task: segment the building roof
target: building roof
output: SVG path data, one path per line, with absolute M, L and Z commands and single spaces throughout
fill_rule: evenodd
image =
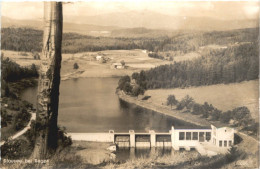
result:
M 230 127 L 228 125 L 217 121 L 218 122 L 211 122 L 211 124 L 217 128 L 228 127 Z
M 191 125 L 174 125 L 174 129 L 180 130 L 183 129 L 187 130 L 188 129 L 194 130 L 195 129 L 211 129 L 211 126 L 205 126 Z
M 120 65 L 121 67 L 122 63 L 113 63 L 113 65 Z

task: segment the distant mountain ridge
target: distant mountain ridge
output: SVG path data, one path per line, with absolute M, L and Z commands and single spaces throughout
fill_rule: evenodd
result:
M 68 20 L 72 20 L 77 23 L 85 23 L 97 25 L 108 26 L 116 26 L 128 28 L 143 27 L 150 29 L 168 29 L 173 30 L 171 29 L 178 30 L 180 29 L 185 30 L 185 29 L 192 30 L 205 30 L 209 31 L 214 30 L 226 30 L 246 28 L 250 28 L 259 26 L 259 20 L 220 20 L 215 18 L 205 17 L 198 17 L 176 16 L 167 15 L 147 10 L 140 12 L 136 11 L 132 11 L 117 13 L 113 13 L 101 15 L 91 16 L 78 17 L 76 18 L 72 16 L 67 18 Z
M 259 26 L 259 20 L 255 19 L 241 20 L 220 20 L 215 18 L 203 17 L 198 17 L 174 16 L 162 14 L 147 10 L 141 11 L 143 12 L 131 11 L 118 13 L 114 13 L 92 16 L 67 16 L 64 20 L 64 32 L 72 32 L 97 36 L 101 35 L 105 35 L 109 36 L 112 34 L 117 36 L 117 30 L 120 35 L 124 32 L 128 32 L 133 28 L 141 28 L 161 30 L 169 30 L 174 31 L 178 30 L 211 31 L 215 30 L 218 31 L 222 31 L 236 29 L 251 28 Z M 28 27 L 38 29 L 43 29 L 43 22 L 38 20 L 19 20 L 6 17 L 2 16 L 1 20 L 2 27 Z
M 101 32 L 103 31 L 109 31 L 109 32 L 113 30 L 122 29 L 121 27 L 113 26 L 101 26 L 89 24 L 81 24 L 64 22 L 63 27 L 64 32 L 71 32 L 83 34 L 92 34 L 94 30 L 95 31 L 103 33 Z M 26 27 L 35 29 L 39 30 L 43 30 L 43 21 L 35 20 L 19 20 L 6 17 L 2 16 L 1 19 L 1 26 L 2 28 L 11 27 Z

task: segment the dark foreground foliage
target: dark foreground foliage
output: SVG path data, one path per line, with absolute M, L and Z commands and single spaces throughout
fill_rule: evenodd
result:
M 12 140 L 7 142 L 3 145 L 1 147 L 1 158 L 8 159 L 15 159 L 28 158 L 30 156 L 33 147 L 30 147 L 27 140 L 25 139 L 15 139 L 17 140 Z
M 176 165 L 169 165 L 165 164 L 163 165 L 158 164 L 151 168 L 170 169 L 172 168 L 177 169 L 184 169 L 182 168 L 189 169 L 218 169 L 223 167 L 237 160 L 242 160 L 246 158 L 246 153 L 239 150 L 235 147 L 232 147 L 227 154 L 223 155 L 219 155 L 211 157 L 208 157 L 202 156 L 195 160 L 182 162 Z

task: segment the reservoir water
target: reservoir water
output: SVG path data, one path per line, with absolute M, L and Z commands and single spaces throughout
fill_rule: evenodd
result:
M 58 124 L 67 128 L 67 132 L 108 132 L 108 130 L 115 130 L 115 132 L 128 132 L 128 130 L 133 130 L 142 132 L 152 130 L 163 132 L 168 132 L 173 124 L 181 126 L 186 124 L 170 117 L 169 117 L 142 108 L 127 104 L 119 100 L 117 95 L 115 93 L 119 78 L 82 78 L 78 79 L 74 79 L 63 81 L 61 81 L 60 90 L 59 112 L 58 119 Z M 36 101 L 37 87 L 32 87 L 25 90 L 21 93 L 22 99 L 29 101 L 35 105 Z

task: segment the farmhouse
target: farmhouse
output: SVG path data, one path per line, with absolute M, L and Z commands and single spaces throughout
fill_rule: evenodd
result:
M 124 69 L 125 67 L 126 66 L 121 63 L 113 63 L 111 66 L 111 68 L 116 69 Z
M 103 57 L 104 56 L 98 55 L 96 57 L 97 62 L 98 61 L 100 61 Z

